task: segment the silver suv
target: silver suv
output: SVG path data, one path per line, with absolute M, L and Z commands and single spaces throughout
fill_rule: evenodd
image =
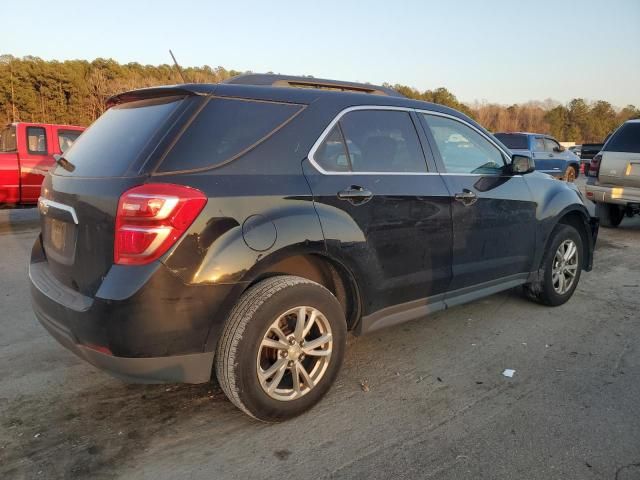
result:
M 607 141 L 600 152 L 591 161 L 586 188 L 587 197 L 596 203 L 596 212 L 600 219 L 601 225 L 605 227 L 617 227 L 625 215 L 630 216 L 640 213 L 640 119 L 627 121 L 619 127 Z

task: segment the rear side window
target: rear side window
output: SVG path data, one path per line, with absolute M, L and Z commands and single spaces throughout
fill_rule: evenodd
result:
M 65 158 L 75 166 L 74 176 L 96 177 L 123 176 L 145 151 L 147 146 L 151 146 L 153 138 L 167 123 L 170 116 L 177 108 L 184 97 L 165 97 L 149 100 L 130 102 L 110 108 L 80 136 L 64 154 Z M 57 169 L 56 173 L 68 175 L 65 171 Z
M 604 149 L 604 151 L 624 152 L 635 153 L 640 153 L 640 123 L 636 122 L 630 122 L 632 123 L 627 123 L 620 127 L 609 140 Z
M 0 132 L 0 152 L 8 153 L 9 152 L 14 152 L 17 150 L 16 137 L 16 129 L 14 125 L 9 125 Z
M 47 143 L 46 132 L 45 128 L 41 127 L 27 127 L 27 149 L 30 154 L 43 155 L 47 155 Z
M 504 145 L 511 150 L 529 150 L 528 140 L 528 136 L 520 134 L 516 134 L 496 133 L 494 136 Z
M 385 110 L 359 110 L 346 113 L 322 143 L 314 154 L 314 159 L 325 171 L 336 172 L 346 171 L 361 172 L 427 172 L 426 163 L 412 119 L 409 112 Z
M 231 160 L 251 149 L 264 140 L 303 108 L 302 105 L 249 100 L 213 98 L 204 108 L 183 134 L 158 169 L 164 172 L 208 168 L 216 166 Z
M 81 132 L 74 130 L 58 130 L 58 139 L 60 151 L 64 153 L 72 146 L 76 139 L 80 136 Z

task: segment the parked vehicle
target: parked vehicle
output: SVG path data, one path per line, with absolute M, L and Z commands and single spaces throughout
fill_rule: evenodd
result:
M 55 163 L 54 155 L 61 154 L 71 146 L 85 128 L 76 126 L 18 122 L 10 124 L 0 131 L 0 207 L 13 206 L 35 205 L 38 199 L 42 182 L 45 174 Z
M 587 184 L 585 188 L 587 197 L 596 203 L 596 212 L 600 219 L 601 224 L 606 227 L 617 227 L 625 215 L 630 217 L 640 213 L 640 119 L 628 121 L 621 125 L 606 142 L 599 153 L 594 156 L 590 163 Z
M 581 156 L 581 145 L 575 145 L 570 147 L 569 146 L 568 150 L 575 154 L 579 159 Z
M 580 157 L 582 166 L 586 176 L 588 173 L 591 161 L 602 149 L 605 143 L 591 143 L 589 144 L 584 144 L 581 149 L 581 153 Z
M 33 247 L 29 270 L 33 308 L 42 325 L 65 346 L 89 362 L 127 380 L 139 382 L 209 382 L 213 365 L 222 388 L 234 405 L 255 418 L 276 422 L 304 412 L 322 397 L 335 379 L 343 359 L 347 330 L 361 335 L 523 284 L 528 296 L 547 305 L 561 305 L 571 297 L 583 270 L 591 270 L 597 226 L 575 185 L 551 181 L 548 176 L 534 172 L 530 157 L 513 155 L 473 120 L 448 107 L 407 99 L 387 87 L 275 75 L 246 75 L 218 85 L 184 85 L 137 90 L 114 96 L 110 107 L 64 156 L 70 163 L 56 166 L 46 178 L 39 204 L 43 230 Z
M 580 169 L 580 159 L 572 152 L 561 146 L 556 139 L 548 135 L 522 132 L 517 132 L 513 133 L 496 133 L 495 137 L 499 139 L 502 143 L 514 153 L 530 156 L 535 160 L 536 170 L 551 175 L 556 178 L 564 180 L 568 182 L 573 182 L 578 177 Z

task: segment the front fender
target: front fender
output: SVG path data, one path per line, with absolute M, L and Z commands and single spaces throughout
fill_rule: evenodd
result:
M 574 185 L 558 181 L 546 176 L 533 174 L 527 177 L 527 183 L 537 204 L 536 213 L 536 218 L 539 226 L 533 265 L 540 265 L 543 256 L 549 242 L 551 233 L 560 221 L 568 215 L 577 215 L 583 223 L 585 231 L 587 235 L 589 255 L 585 264 L 586 269 L 590 269 L 592 263 L 591 259 L 595 240 L 591 213 L 585 204 L 582 196 Z

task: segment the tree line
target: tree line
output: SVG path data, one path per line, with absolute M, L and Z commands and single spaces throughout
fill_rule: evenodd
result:
M 31 56 L 19 58 L 9 55 L 0 55 L 0 125 L 15 121 L 26 121 L 83 125 L 88 125 L 104 112 L 106 99 L 112 95 L 127 90 L 158 85 L 181 83 L 181 77 L 174 67 L 166 64 L 155 66 L 136 63 L 121 64 L 111 59 L 47 61 Z M 462 111 L 492 131 L 529 131 L 550 134 L 562 141 L 587 142 L 600 142 L 621 123 L 631 118 L 640 118 L 640 110 L 631 104 L 618 110 L 606 101 L 588 102 L 577 97 L 564 105 L 550 100 L 543 102 L 531 102 L 509 106 L 487 103 L 464 104 L 444 87 L 422 91 L 403 85 L 390 85 L 407 97 L 445 105 Z M 183 68 L 184 75 L 191 83 L 217 83 L 244 72 L 204 66 Z

